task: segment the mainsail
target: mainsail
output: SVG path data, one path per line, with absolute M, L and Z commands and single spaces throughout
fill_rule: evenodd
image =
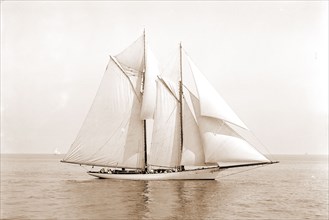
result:
M 105 72 L 98 91 L 91 108 L 83 124 L 77 137 L 63 161 L 73 163 L 102 166 L 133 168 L 144 168 L 145 164 L 144 152 L 145 141 L 143 137 L 143 118 L 141 110 L 143 105 L 147 106 L 144 111 L 152 113 L 154 106 L 152 97 L 147 99 L 147 104 L 143 99 L 141 92 L 143 75 L 145 71 L 144 62 L 145 57 L 144 42 L 144 35 L 125 50 L 116 56 L 111 58 Z M 145 69 L 150 75 L 148 81 L 152 81 L 152 72 L 157 66 L 149 64 L 151 68 Z M 155 93 L 152 89 L 152 82 L 147 82 L 147 88 L 144 93 Z M 150 62 L 156 61 L 151 56 Z M 152 56 L 152 52 L 147 53 Z

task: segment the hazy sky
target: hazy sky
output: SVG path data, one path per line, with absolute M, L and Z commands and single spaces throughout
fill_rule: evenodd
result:
M 328 153 L 328 1 L 300 1 L 261 1 L 247 2 L 243 1 L 231 2 L 224 1 L 198 2 L 143 2 L 41 1 L 28 2 L 10 1 L 1 1 L 1 153 L 52 153 L 56 147 L 64 154 L 74 140 L 89 108 L 107 64 L 110 54 L 115 55 L 139 37 L 145 27 L 150 45 L 161 63 L 178 50 L 178 44 L 181 40 L 184 47 L 195 63 L 245 123 L 272 153 L 302 154 L 306 153 Z

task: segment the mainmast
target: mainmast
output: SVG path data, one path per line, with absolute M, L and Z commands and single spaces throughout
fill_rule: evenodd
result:
M 183 84 L 182 67 L 182 45 L 180 41 L 180 44 L 180 76 L 179 87 L 179 91 L 180 113 L 180 134 L 181 132 L 180 138 L 181 136 L 180 143 L 180 160 L 179 160 L 180 162 L 182 158 L 183 146 Z M 181 168 L 182 170 L 182 165 Z
M 147 132 L 146 125 L 146 121 L 144 118 L 143 122 L 144 128 L 144 172 L 148 171 L 147 170 Z M 144 93 L 145 80 L 146 66 L 146 43 L 145 28 L 143 33 L 144 41 L 144 68 L 142 82 L 142 93 Z

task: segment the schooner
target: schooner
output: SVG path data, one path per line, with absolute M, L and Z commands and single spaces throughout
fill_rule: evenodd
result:
M 101 178 L 136 180 L 160 180 L 215 179 L 221 170 L 244 166 L 251 166 L 275 163 L 256 150 L 235 128 L 248 130 L 247 126 L 241 121 L 203 75 L 189 57 L 180 43 L 178 64 L 162 73 L 160 72 L 156 58 L 147 44 L 144 30 L 144 34 L 131 45 L 116 56 L 111 56 L 91 107 L 74 142 L 64 158 L 62 162 L 91 166 L 102 167 L 100 171 L 88 171 L 90 175 Z M 153 135 L 148 137 L 149 132 Z

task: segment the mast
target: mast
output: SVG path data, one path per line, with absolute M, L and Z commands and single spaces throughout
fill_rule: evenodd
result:
M 183 87 L 182 66 L 182 45 L 180 41 L 180 74 L 179 89 L 179 93 L 180 111 L 180 134 L 181 132 L 180 138 L 181 136 L 180 145 L 180 162 L 182 158 L 183 146 Z M 182 166 L 180 166 L 180 169 L 182 169 Z
M 147 132 L 146 125 L 146 121 L 144 118 L 143 122 L 144 130 L 144 172 L 148 171 L 147 170 Z M 142 94 L 144 91 L 145 81 L 146 65 L 146 43 L 145 28 L 143 32 L 144 42 L 144 69 L 142 81 Z

